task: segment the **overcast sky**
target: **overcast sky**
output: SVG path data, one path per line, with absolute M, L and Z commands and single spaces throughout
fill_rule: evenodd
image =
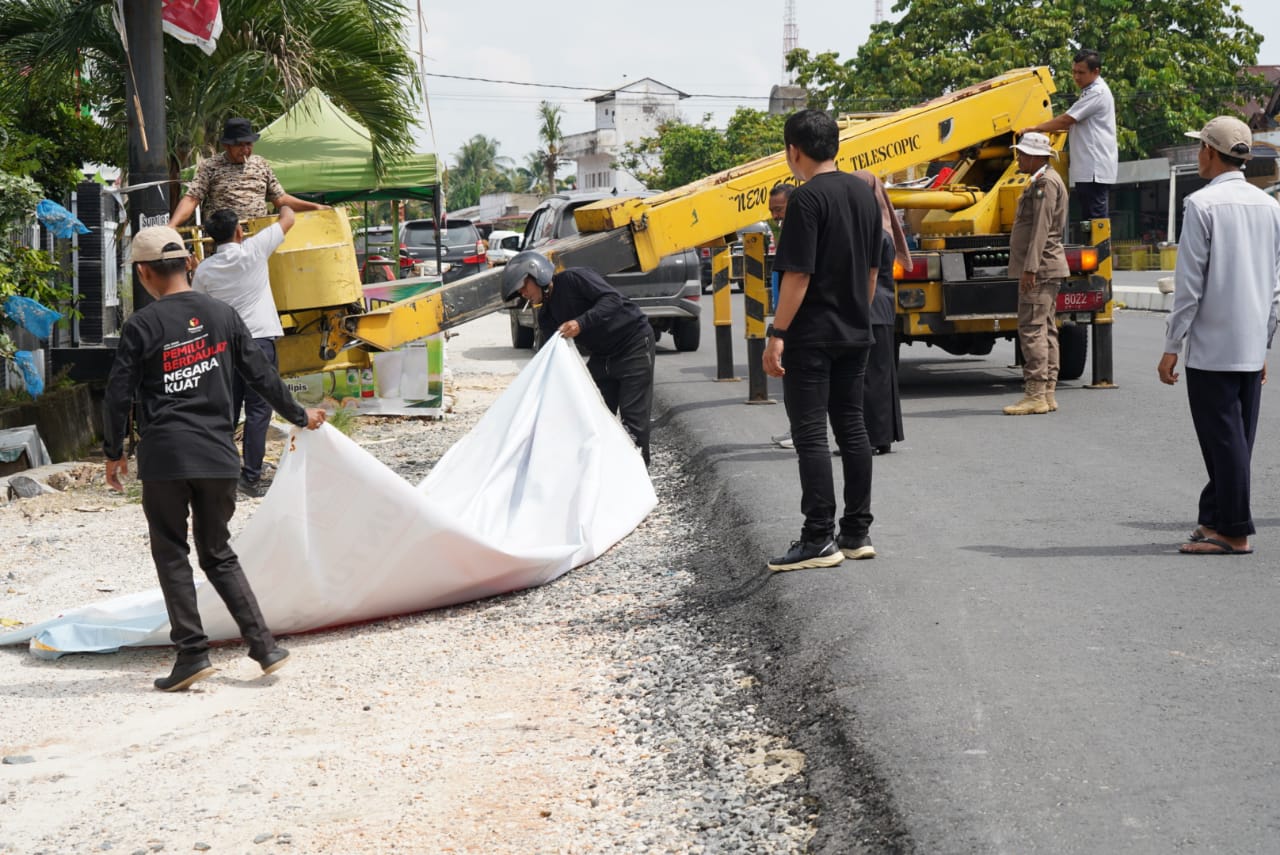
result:
M 583 99 L 647 76 L 693 96 L 680 103 L 684 120 L 696 122 L 707 112 L 719 128 L 739 105 L 765 109 L 770 86 L 781 82 L 784 0 L 647 0 L 643 3 L 548 3 L 540 5 L 502 0 L 475 3 L 420 0 L 427 28 L 423 38 L 427 74 L 579 87 L 589 91 L 467 81 L 429 75 L 427 85 L 434 137 L 424 128 L 419 137 L 419 150 L 436 152 L 451 165 L 462 143 L 477 133 L 499 140 L 499 153 L 520 165 L 537 146 L 537 103 L 544 99 L 563 107 L 562 130 L 566 135 L 594 129 L 594 106 Z M 813 53 L 831 50 L 848 60 L 867 36 L 876 10 L 875 0 L 795 0 L 799 45 Z M 1280 3 L 1275 0 L 1236 0 L 1246 21 L 1265 37 L 1258 59 L 1263 64 L 1280 64 Z M 883 0 L 884 11 L 888 15 L 894 0 Z

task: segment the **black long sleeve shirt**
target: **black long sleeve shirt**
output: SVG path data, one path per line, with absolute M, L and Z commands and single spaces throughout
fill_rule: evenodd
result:
M 234 441 L 232 382 L 236 372 L 278 412 L 298 426 L 307 425 L 306 411 L 293 398 L 270 361 L 262 354 L 239 315 L 229 306 L 203 294 L 185 290 L 159 299 L 131 316 L 125 324 L 108 381 L 104 405 L 104 455 L 112 460 L 121 458 L 130 406 L 136 395 L 139 401 L 139 443 L 137 469 L 140 480 L 173 480 L 203 478 L 237 478 L 241 462 Z
M 625 298 L 595 271 L 587 268 L 569 268 L 554 275 L 550 291 L 538 312 L 538 321 L 544 338 L 548 338 L 565 322 L 576 319 L 581 329 L 576 341 L 581 349 L 593 355 L 608 356 L 630 350 L 644 333 L 648 320 L 637 306 Z

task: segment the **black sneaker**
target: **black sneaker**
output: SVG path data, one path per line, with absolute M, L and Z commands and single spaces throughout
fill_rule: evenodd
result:
M 814 543 L 802 540 L 794 541 L 785 555 L 770 560 L 767 565 L 771 571 L 784 571 L 813 568 L 832 567 L 842 563 L 844 556 L 834 541 L 829 538 L 823 542 Z
M 266 493 L 269 485 L 260 480 L 254 481 L 249 481 L 242 474 L 238 481 L 238 489 L 241 494 L 251 498 L 262 498 Z
M 280 647 L 276 647 L 261 660 L 259 662 L 264 674 L 271 674 L 283 667 L 287 664 L 290 655 L 287 649 Z
M 872 559 L 876 557 L 876 551 L 868 535 L 858 536 L 851 536 L 841 535 L 836 541 L 844 557 L 854 560 Z
M 175 663 L 171 674 L 165 678 L 158 678 L 153 682 L 156 689 L 167 692 L 173 692 L 185 690 L 195 683 L 212 675 L 216 671 L 206 656 L 192 661 Z

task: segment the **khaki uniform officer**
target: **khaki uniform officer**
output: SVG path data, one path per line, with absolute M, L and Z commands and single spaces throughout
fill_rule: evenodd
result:
M 1043 414 L 1057 410 L 1055 390 L 1060 364 L 1056 318 L 1056 300 L 1062 281 L 1069 273 L 1062 240 L 1067 214 L 1067 190 L 1060 176 L 1048 163 L 1056 155 L 1046 135 L 1029 131 L 1015 147 L 1019 170 L 1032 176 L 1019 199 L 1011 234 L 1009 275 L 1019 281 L 1018 332 L 1024 363 L 1025 394 L 1022 400 L 1003 409 L 1008 415 Z

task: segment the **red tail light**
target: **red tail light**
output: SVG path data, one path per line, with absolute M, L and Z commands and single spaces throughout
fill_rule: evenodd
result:
M 941 279 L 941 257 L 936 252 L 922 255 L 913 255 L 910 268 L 906 268 L 895 260 L 893 269 L 895 281 L 935 281 Z
M 483 256 L 487 253 L 487 245 L 483 239 L 478 239 L 476 243 L 476 255 Z
M 899 261 L 894 261 L 894 279 L 898 281 L 925 281 L 929 280 L 928 269 L 928 260 L 923 257 L 913 257 L 910 269 L 905 268 Z
M 700 258 L 706 259 L 711 257 L 711 249 L 708 247 L 701 247 L 700 250 Z
M 1083 247 L 1079 248 L 1066 249 L 1065 254 L 1069 269 L 1073 273 L 1086 273 L 1096 271 L 1098 267 L 1098 250 L 1093 247 Z
M 462 259 L 462 263 L 468 265 L 480 264 L 487 263 L 487 257 L 483 254 L 477 254 L 479 255 L 469 256 Z

